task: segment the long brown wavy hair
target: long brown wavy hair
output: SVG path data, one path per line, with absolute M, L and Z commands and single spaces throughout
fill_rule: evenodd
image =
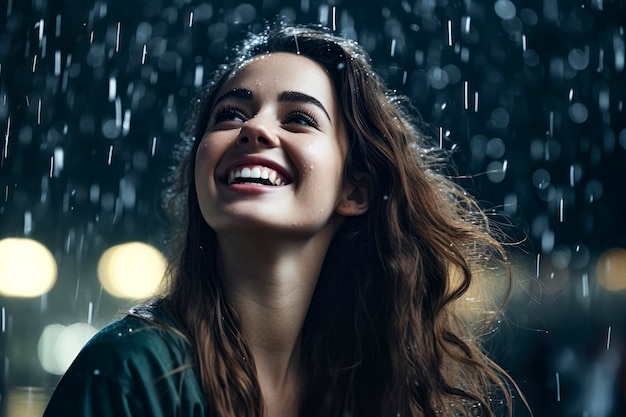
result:
M 506 413 L 512 413 L 509 376 L 480 350 L 481 330 L 471 329 L 456 310 L 472 282 L 481 280 L 494 264 L 507 265 L 505 253 L 491 231 L 489 221 L 476 202 L 444 174 L 445 157 L 416 127 L 417 118 L 408 101 L 389 90 L 373 70 L 367 54 L 357 43 L 337 36 L 321 28 L 277 25 L 246 39 L 194 101 L 192 116 L 187 127 L 187 145 L 168 199 L 178 233 L 172 237 L 168 278 L 161 302 L 170 311 L 195 353 L 195 363 L 207 401 L 219 417 L 251 417 L 265 414 L 253 357 L 240 332 L 238 316 L 226 298 L 219 271 L 216 235 L 200 214 L 194 180 L 194 162 L 199 143 L 205 131 L 217 91 L 236 70 L 256 55 L 274 52 L 288 52 L 308 57 L 325 68 L 336 90 L 348 131 L 350 150 L 345 165 L 345 177 L 351 181 L 355 172 L 368 172 L 374 183 L 368 213 L 345 220 L 329 247 L 302 332 L 301 358 L 307 381 L 300 403 L 300 416 L 420 416 L 451 415 L 494 416 L 497 402 Z M 510 289 L 510 272 L 503 275 Z

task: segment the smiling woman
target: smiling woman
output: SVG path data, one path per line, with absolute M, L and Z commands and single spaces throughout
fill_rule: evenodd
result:
M 120 416 L 410 416 L 511 414 L 510 379 L 480 349 L 481 330 L 488 328 L 490 306 L 484 305 L 483 322 L 468 326 L 457 312 L 466 292 L 487 278 L 485 271 L 499 265 L 506 271 L 506 254 L 491 234 L 487 218 L 470 197 L 441 173 L 441 156 L 416 129 L 409 105 L 386 88 L 373 71 L 363 50 L 357 44 L 316 28 L 279 26 L 250 37 L 232 56 L 196 100 L 186 148 L 168 199 L 175 226 L 166 283 L 160 295 L 94 336 L 62 379 L 45 415 Z

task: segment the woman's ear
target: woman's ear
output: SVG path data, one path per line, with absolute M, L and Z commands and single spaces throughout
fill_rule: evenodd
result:
M 351 179 L 345 181 L 344 187 L 338 204 L 336 208 L 336 213 L 342 216 L 357 216 L 363 214 L 368 210 L 370 201 L 374 191 L 374 183 L 371 176 L 367 173 L 363 172 L 358 172 L 353 174 Z

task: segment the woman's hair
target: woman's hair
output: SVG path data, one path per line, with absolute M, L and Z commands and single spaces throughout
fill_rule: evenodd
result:
M 187 146 L 168 198 L 177 233 L 172 238 L 168 278 L 162 302 L 174 317 L 192 347 L 200 380 L 208 402 L 220 417 L 262 416 L 264 407 L 253 358 L 241 334 L 237 315 L 226 298 L 218 267 L 217 235 L 201 216 L 194 179 L 194 165 L 198 144 L 205 133 L 216 94 L 234 72 L 256 55 L 277 52 L 295 53 L 314 60 L 326 70 L 335 88 L 348 133 L 350 148 L 343 173 L 348 181 L 356 181 L 353 173 L 366 172 L 373 182 L 368 213 L 345 219 L 330 245 L 302 332 L 302 367 L 307 375 L 300 406 L 301 416 L 377 416 L 494 415 L 495 403 L 510 405 L 509 377 L 481 351 L 482 330 L 471 330 L 457 309 L 473 281 L 485 279 L 486 271 L 498 265 L 508 268 L 504 251 L 492 234 L 487 218 L 472 198 L 444 175 L 445 155 L 425 138 L 416 127 L 417 119 L 408 101 L 388 89 L 372 69 L 366 52 L 355 42 L 338 37 L 321 28 L 278 25 L 246 39 L 195 100 L 186 136 Z M 510 272 L 504 275 L 510 289 Z

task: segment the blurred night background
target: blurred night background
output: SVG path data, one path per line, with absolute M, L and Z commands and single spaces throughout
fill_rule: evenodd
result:
M 500 221 L 508 224 L 509 240 L 523 241 L 511 250 L 516 282 L 514 292 L 496 333 L 490 338 L 489 351 L 513 376 L 527 396 L 536 416 L 626 417 L 626 89 L 625 52 L 626 0 L 251 0 L 244 2 L 177 0 L 0 0 L 0 417 L 40 416 L 52 389 L 84 341 L 133 303 L 159 273 L 167 223 L 161 205 L 161 194 L 195 89 L 208 80 L 229 49 L 247 33 L 278 17 L 290 22 L 319 23 L 360 42 L 370 54 L 375 67 L 392 88 L 409 96 L 423 117 L 427 133 L 442 147 L 452 150 L 459 181 Z M 527 416 L 520 401 L 515 415 Z

